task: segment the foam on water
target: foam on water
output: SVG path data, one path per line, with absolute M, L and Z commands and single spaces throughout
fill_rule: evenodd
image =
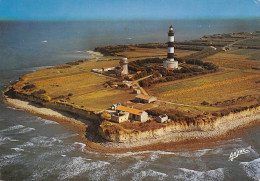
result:
M 18 148 L 11 148 L 11 149 L 16 151 L 17 152 L 24 151 L 24 149 Z
M 224 180 L 224 168 L 218 168 L 214 170 L 202 171 L 197 171 L 184 168 L 178 168 L 179 172 L 178 176 L 174 176 L 176 180 L 177 179 L 188 181 L 195 181 L 208 180 L 212 180 L 217 181 Z
M 59 174 L 58 179 L 64 180 L 65 179 L 69 179 L 81 174 L 87 171 L 89 171 L 104 167 L 110 164 L 109 162 L 101 161 L 94 162 L 90 162 L 84 158 L 80 157 L 73 157 L 69 159 L 68 163 L 57 166 L 59 167 L 61 171 Z
M 77 133 L 73 134 L 63 133 L 65 134 L 61 134 L 56 137 L 59 139 L 65 139 L 77 136 L 79 135 Z
M 247 176 L 254 180 L 259 181 L 260 179 L 260 158 L 258 158 L 249 162 L 242 162 L 241 161 L 240 166 L 242 166 L 243 170 L 246 172 Z
M 18 162 L 19 162 L 19 158 L 23 155 L 20 153 L 14 153 L 16 154 L 4 155 L 0 158 L 0 168 L 1 168 L 8 165 L 14 164 Z
M 151 154 L 166 155 L 173 155 L 177 154 L 173 152 L 161 151 L 142 151 L 138 152 L 129 152 L 123 153 L 111 154 L 107 154 L 108 156 L 112 156 L 118 158 L 133 156 L 138 155 L 146 154 L 153 153 Z
M 125 170 L 122 171 L 121 175 L 123 176 L 133 173 L 137 170 L 141 168 L 143 168 L 147 167 L 150 163 L 145 161 L 140 160 L 138 161 L 132 166 L 131 166 Z
M 23 109 L 12 107 L 8 106 L 7 108 L 9 109 L 16 110 L 21 110 Z
M 153 180 L 164 180 L 167 176 L 168 178 L 168 175 L 164 173 L 155 171 L 150 169 L 146 171 L 142 171 L 138 173 L 135 173 L 133 177 L 132 176 L 132 180 L 136 181 L 137 180 L 141 180 L 147 177 L 152 177 Z
M 12 126 L 2 130 L 0 130 L 0 133 L 14 130 L 24 128 L 24 126 L 22 125 L 14 125 L 16 126 Z
M 17 133 L 19 134 L 22 134 L 30 132 L 35 130 L 35 128 L 25 128 L 21 130 Z
M 59 139 L 53 137 L 37 136 L 39 137 L 34 137 L 30 139 L 31 140 L 27 142 L 22 145 L 18 146 L 21 148 L 26 147 L 38 146 L 39 147 L 49 147 L 54 146 L 54 143 L 62 143 L 63 141 Z
M 43 122 L 45 124 L 60 124 L 57 122 L 45 119 L 38 117 L 37 120 L 39 120 Z
M 197 150 L 193 151 L 181 152 L 176 153 L 176 155 L 183 157 L 200 157 L 204 155 L 213 149 L 204 149 L 202 150 Z
M 13 139 L 9 137 L 0 137 L 0 145 L 8 143 L 8 141 L 19 141 L 14 139 Z
M 30 72 L 35 71 L 39 69 L 43 69 L 53 67 L 51 66 L 37 66 L 35 67 L 25 68 L 21 70 L 16 70 L 19 71 L 23 71 Z
M 157 160 L 159 157 L 158 153 L 155 152 L 150 155 L 150 160 L 153 161 Z

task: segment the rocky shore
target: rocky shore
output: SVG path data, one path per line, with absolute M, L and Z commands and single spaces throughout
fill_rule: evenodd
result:
M 109 134 L 103 130 L 101 125 L 98 130 L 98 125 L 91 121 L 86 121 L 87 118 L 83 116 L 79 117 L 63 111 L 59 111 L 52 108 L 47 108 L 35 103 L 20 99 L 4 96 L 4 101 L 8 104 L 14 107 L 19 108 L 42 117 L 56 121 L 64 124 L 77 130 L 80 141 L 86 144 L 86 148 L 93 151 L 106 152 L 126 152 L 131 151 L 158 150 L 167 150 L 174 146 L 179 148 L 183 146 L 190 147 L 195 143 L 209 143 L 217 139 L 222 139 L 233 134 L 235 134 L 236 130 L 246 127 L 260 124 L 260 107 L 249 109 L 238 113 L 234 113 L 218 118 L 213 125 L 206 125 L 198 127 L 190 127 L 173 124 L 159 129 L 143 132 L 136 132 L 133 134 Z M 112 142 L 104 140 L 97 132 L 97 128 L 99 133 L 100 134 Z

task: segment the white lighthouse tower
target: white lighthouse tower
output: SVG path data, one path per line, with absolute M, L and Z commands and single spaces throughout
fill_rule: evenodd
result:
M 173 27 L 172 24 L 169 28 L 168 37 L 168 50 L 167 61 L 166 59 L 163 63 L 163 67 L 165 68 L 169 68 L 178 69 L 178 61 L 175 61 L 174 58 L 174 44 L 173 46 L 174 40 L 174 34 Z

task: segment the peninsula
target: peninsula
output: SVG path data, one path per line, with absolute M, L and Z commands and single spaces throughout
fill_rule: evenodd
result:
M 199 39 L 181 42 L 174 41 L 174 29 L 170 25 L 167 43 L 155 43 L 98 47 L 93 51 L 85 52 L 93 54 L 94 58 L 72 62 L 43 69 L 39 69 L 34 72 L 21 76 L 19 80 L 8 86 L 3 95 L 4 101 L 12 106 L 24 109 L 35 114 L 62 122 L 79 130 L 82 141 L 86 144 L 87 149 L 106 152 L 116 152 L 135 151 L 151 149 L 166 149 L 168 145 L 184 142 L 192 142 L 218 139 L 229 136 L 234 130 L 249 126 L 260 124 L 260 95 L 259 91 L 260 77 L 260 32 L 249 33 L 243 32 L 237 33 L 206 35 Z

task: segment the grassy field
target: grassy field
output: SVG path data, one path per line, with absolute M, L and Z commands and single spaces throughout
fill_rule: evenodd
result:
M 117 55 L 123 56 L 127 57 L 131 59 L 132 58 L 152 57 L 165 57 L 166 59 L 167 53 L 167 48 L 164 49 L 160 48 L 145 48 L 133 47 L 129 47 L 130 50 L 123 52 L 117 53 Z M 190 55 L 191 54 L 197 51 L 183 50 L 175 49 L 175 55 L 179 58 Z
M 121 56 L 110 57 L 101 57 L 98 59 L 91 59 L 83 62 L 67 64 L 46 69 L 41 69 L 29 74 L 22 76 L 20 81 L 14 86 L 18 91 L 30 94 L 41 89 L 46 91 L 45 95 L 49 97 L 53 101 L 66 100 L 68 104 L 73 104 L 88 110 L 99 111 L 109 108 L 112 104 L 120 102 L 126 103 L 139 109 L 152 109 L 157 107 L 163 109 L 170 109 L 182 112 L 185 114 L 195 115 L 205 111 L 216 111 L 227 107 L 202 106 L 201 103 L 205 101 L 211 104 L 221 101 L 236 99 L 239 97 L 250 95 L 256 99 L 260 97 L 259 87 L 260 77 L 260 71 L 252 68 L 259 68 L 259 63 L 260 51 L 255 49 L 239 49 L 227 52 L 221 52 L 203 59 L 202 62 L 210 62 L 220 67 L 218 72 L 170 82 L 156 84 L 145 89 L 149 94 L 157 97 L 160 101 L 154 104 L 141 104 L 129 103 L 128 101 L 134 99 L 135 96 L 130 89 L 117 89 L 103 86 L 105 82 L 116 78 L 114 78 L 91 72 L 92 69 L 119 65 L 119 61 L 122 56 L 128 57 L 129 62 L 139 59 L 153 58 L 157 57 L 162 58 L 166 58 L 167 54 L 167 49 L 157 48 L 141 48 L 132 46 L 126 51 L 116 54 Z M 176 56 L 180 58 L 191 54 L 197 51 L 183 50 L 176 49 Z M 29 90 L 23 90 L 23 86 L 34 84 L 36 88 Z M 250 105 L 246 101 L 244 105 Z
M 217 73 L 209 74 L 205 76 L 195 77 L 188 79 L 156 85 L 148 89 L 149 93 L 156 96 L 160 99 L 167 101 L 191 105 L 195 105 L 199 106 L 202 102 L 202 101 L 206 101 L 210 103 L 214 103 L 219 101 L 223 101 L 247 95 L 253 95 L 258 97 L 260 94 L 256 89 L 260 87 L 255 83 L 260 80 L 260 74 L 256 74 L 255 72 L 249 72 L 237 70 L 233 70 L 227 69 Z
M 109 107 L 113 104 L 119 102 L 123 103 L 130 99 L 135 97 L 129 89 L 116 89 L 106 88 L 102 85 L 107 81 L 113 79 L 102 75 L 91 72 L 91 68 L 101 68 L 105 66 L 117 66 L 119 61 L 117 60 L 111 60 L 103 59 L 103 61 L 99 60 L 93 60 L 87 61 L 81 64 L 67 68 L 54 68 L 38 70 L 30 74 L 23 76 L 23 81 L 19 82 L 20 86 L 20 91 L 25 92 L 21 89 L 26 83 L 33 84 L 38 88 L 36 90 L 42 89 L 46 91 L 46 95 L 47 95 L 54 100 L 65 99 L 69 97 L 68 103 L 77 105 L 85 108 L 89 110 L 99 111 L 105 109 Z M 26 91 L 29 93 L 35 91 L 34 89 L 30 92 Z M 71 94 L 71 96 L 67 95 Z
M 228 52 L 224 52 L 218 53 L 212 56 L 202 59 L 202 61 L 209 62 L 210 62 L 220 67 L 230 68 L 239 69 L 250 69 L 254 67 L 259 67 L 259 61 L 252 58 L 251 59 L 251 55 L 255 54 L 254 55 L 259 53 L 259 50 L 251 50 L 246 56 L 247 50 L 247 49 L 245 50 L 236 50 Z
M 260 49 L 241 49 L 243 50 L 239 50 L 231 52 L 232 53 L 237 55 L 241 55 L 248 56 L 248 58 L 246 59 L 251 60 L 256 60 L 260 61 Z

